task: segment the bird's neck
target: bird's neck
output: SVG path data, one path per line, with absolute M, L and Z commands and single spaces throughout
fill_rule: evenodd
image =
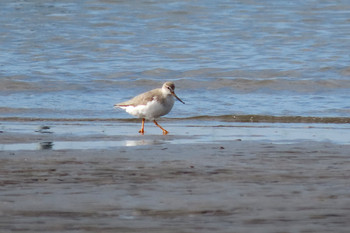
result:
M 165 97 L 169 95 L 171 95 L 171 94 L 168 89 L 161 89 L 162 95 Z

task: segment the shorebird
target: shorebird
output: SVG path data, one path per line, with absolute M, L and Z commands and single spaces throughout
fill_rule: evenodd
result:
M 173 82 L 165 82 L 161 88 L 155 89 L 141 94 L 127 101 L 120 103 L 114 105 L 114 108 L 120 108 L 124 109 L 128 113 L 139 118 L 142 118 L 142 123 L 141 130 L 139 130 L 139 133 L 144 134 L 144 126 L 145 120 L 153 120 L 156 126 L 163 130 L 163 135 L 169 134 L 167 130 L 166 130 L 157 123 L 156 119 L 164 115 L 168 114 L 171 110 L 174 104 L 174 97 L 182 103 L 185 104 L 174 92 L 175 86 Z

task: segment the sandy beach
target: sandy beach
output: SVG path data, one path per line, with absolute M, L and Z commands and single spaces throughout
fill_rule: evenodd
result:
M 140 136 L 132 132 L 125 137 L 111 133 L 97 134 L 90 128 L 88 133 L 80 133 L 88 126 L 79 124 L 70 127 L 72 133 L 59 133 L 66 126 L 62 123 L 52 127 L 44 127 L 37 123 L 22 123 L 22 132 L 16 132 L 16 123 L 3 123 L 0 135 L 2 149 L 0 153 L 1 216 L 0 227 L 2 232 L 240 232 L 348 232 L 350 225 L 350 194 L 349 190 L 350 170 L 350 144 L 312 140 L 283 143 L 275 140 L 243 140 L 235 136 L 230 139 L 201 142 L 193 139 L 191 135 L 178 135 L 180 129 L 170 125 L 173 135 L 166 136 L 158 135 L 150 129 L 150 135 Z M 96 149 L 89 147 L 85 148 L 61 149 L 58 141 L 84 146 L 83 142 L 104 141 L 104 146 L 97 144 Z M 208 133 L 208 129 L 196 128 L 197 135 Z M 123 123 L 118 123 L 118 133 L 123 134 Z M 26 146 L 36 144 L 35 148 Z M 96 128 L 104 128 L 100 124 Z M 131 126 L 127 124 L 125 130 Z M 104 123 L 107 129 L 109 124 Z

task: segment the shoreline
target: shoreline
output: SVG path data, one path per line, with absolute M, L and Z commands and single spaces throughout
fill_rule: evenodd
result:
M 174 121 L 178 122 L 189 121 L 213 121 L 220 122 L 251 123 L 296 123 L 333 124 L 346 124 L 350 123 L 350 117 L 330 116 L 301 116 L 297 115 L 287 116 L 261 115 L 256 115 L 252 114 L 246 115 L 232 114 L 230 115 L 219 115 L 215 116 L 209 115 L 201 115 L 182 118 L 176 118 L 162 117 L 162 120 L 169 122 Z M 64 118 L 36 117 L 25 117 L 10 116 L 6 117 L 0 117 L 0 122 L 139 122 L 141 119 L 133 118 L 91 118 L 87 117 L 83 118 Z
M 51 143 L 56 146 L 51 149 L 72 149 L 69 145 L 65 146 L 58 146 L 61 143 L 79 143 L 83 145 L 80 148 L 76 146 L 75 149 L 84 149 L 83 141 L 89 149 L 94 149 L 94 143 L 98 149 L 106 149 L 122 146 L 164 144 L 178 144 L 217 143 L 235 141 L 251 141 L 277 143 L 296 143 L 308 141 L 322 142 L 340 144 L 350 144 L 350 129 L 348 124 L 295 123 L 262 123 L 203 121 L 175 121 L 163 120 L 159 123 L 171 133 L 165 136 L 161 135 L 161 131 L 150 122 L 146 122 L 145 127 L 145 135 L 140 135 L 138 131 L 141 124 L 139 121 L 125 122 L 105 122 L 83 121 L 78 122 L 54 121 L 38 121 L 22 122 L 0 121 L 0 150 L 36 150 L 34 149 L 29 149 L 31 144 Z M 106 141 L 106 145 L 102 144 Z

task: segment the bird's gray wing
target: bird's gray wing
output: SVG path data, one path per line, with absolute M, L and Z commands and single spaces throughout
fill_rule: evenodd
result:
M 158 92 L 158 90 L 156 89 L 149 91 L 136 96 L 136 97 L 133 98 L 124 102 L 113 105 L 116 107 L 129 106 L 145 105 L 150 101 L 151 101 L 157 96 Z

